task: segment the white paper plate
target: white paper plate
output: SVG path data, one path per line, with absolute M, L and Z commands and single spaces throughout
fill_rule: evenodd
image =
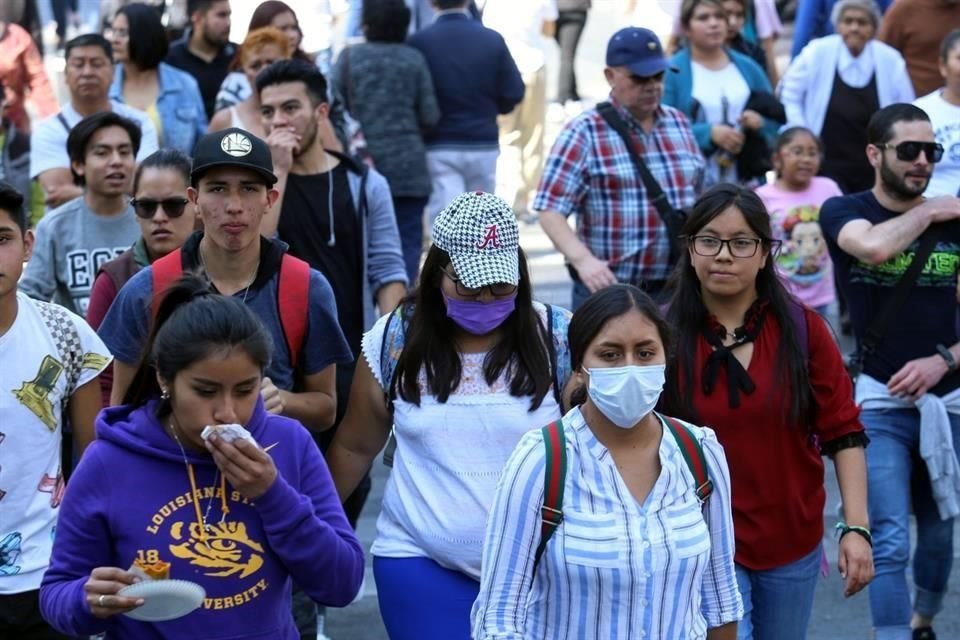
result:
M 139 607 L 126 613 L 127 616 L 140 621 L 162 621 L 175 619 L 184 616 L 200 607 L 206 595 L 204 588 L 197 583 L 181 580 L 158 580 L 142 582 L 122 588 L 117 594 L 125 597 L 142 598 L 145 603 Z

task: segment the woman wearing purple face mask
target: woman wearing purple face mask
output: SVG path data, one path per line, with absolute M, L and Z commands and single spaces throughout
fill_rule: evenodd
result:
M 484 530 L 500 471 L 524 433 L 561 417 L 561 392 L 571 376 L 567 343 L 568 311 L 534 302 L 525 259 L 519 244 L 516 217 L 505 201 L 484 192 L 459 195 L 434 221 L 433 242 L 422 269 L 419 288 L 393 313 L 383 318 L 365 335 L 347 412 L 326 456 L 341 497 L 348 497 L 386 443 L 393 425 L 396 445 L 372 554 L 382 617 L 392 640 L 429 638 L 470 639 L 470 607 L 477 597 Z M 423 602 L 430 603 L 430 615 L 424 615 Z

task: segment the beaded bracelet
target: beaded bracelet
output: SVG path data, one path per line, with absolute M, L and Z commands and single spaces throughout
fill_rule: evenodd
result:
M 872 548 L 872 535 L 869 529 L 861 526 L 851 526 L 847 525 L 843 522 L 838 522 L 835 528 L 839 533 L 839 539 L 842 540 L 845 535 L 851 532 L 855 532 L 865 539 Z

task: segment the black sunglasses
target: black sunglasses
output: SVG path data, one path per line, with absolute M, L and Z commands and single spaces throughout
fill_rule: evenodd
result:
M 650 82 L 658 83 L 663 81 L 665 74 L 666 73 L 662 71 L 651 76 L 642 76 L 635 74 L 631 74 L 630 76 L 633 83 L 641 85 Z
M 172 197 L 161 200 L 146 198 L 135 198 L 130 200 L 130 204 L 132 205 L 137 216 L 144 219 L 151 219 L 156 213 L 158 206 L 162 206 L 166 216 L 172 219 L 178 218 L 184 214 L 186 206 L 189 201 L 185 198 Z
M 881 149 L 893 148 L 896 152 L 896 159 L 907 162 L 912 162 L 916 160 L 921 152 L 925 153 L 926 158 L 929 163 L 938 163 L 943 157 L 944 149 L 941 144 L 932 142 L 906 141 L 895 145 L 886 144 L 876 145 Z

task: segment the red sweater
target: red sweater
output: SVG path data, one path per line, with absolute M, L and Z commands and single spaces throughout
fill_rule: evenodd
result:
M 705 397 L 701 384 L 703 366 L 712 349 L 704 337 L 699 338 L 694 375 L 694 406 L 701 424 L 712 427 L 725 450 L 731 475 L 733 516 L 736 542 L 736 562 L 752 570 L 764 570 L 782 566 L 810 554 L 823 536 L 823 516 L 825 503 L 824 466 L 819 450 L 812 442 L 808 428 L 788 424 L 783 390 L 777 387 L 776 361 L 781 328 L 773 313 L 768 313 L 760 333 L 754 343 L 754 352 L 747 371 L 757 388 L 752 394 L 740 393 L 740 407 L 731 410 L 728 403 L 728 381 L 725 368 L 720 370 L 713 393 Z M 859 410 L 853 401 L 852 387 L 839 350 L 829 329 L 815 312 L 806 309 L 809 345 L 809 375 L 818 408 L 817 421 L 812 430 L 821 443 L 864 430 L 859 421 Z

